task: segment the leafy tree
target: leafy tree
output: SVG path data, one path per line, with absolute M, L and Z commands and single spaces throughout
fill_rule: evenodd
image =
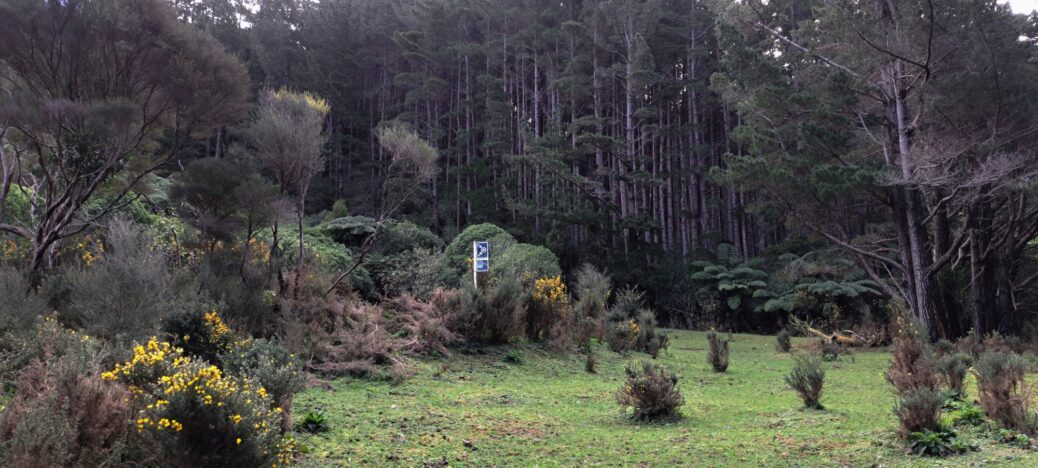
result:
M 283 195 L 291 192 L 295 197 L 294 209 L 296 213 L 298 234 L 297 279 L 302 275 L 305 258 L 304 226 L 305 204 L 308 189 L 315 174 L 323 168 L 322 150 L 327 138 L 323 130 L 324 120 L 330 109 L 326 100 L 309 93 L 302 93 L 282 89 L 264 94 L 254 120 L 246 132 L 261 164 L 272 174 Z M 273 239 L 276 245 L 278 225 L 275 218 Z
M 90 227 L 95 221 L 130 201 L 146 176 L 180 155 L 194 138 L 235 120 L 243 113 L 249 83 L 243 65 L 214 40 L 193 27 L 179 22 L 170 3 L 159 0 L 138 0 L 43 2 L 31 0 L 6 0 L 0 4 L 4 25 L 0 32 L 0 114 L 1 208 L 12 190 L 28 193 L 32 209 L 29 216 L 19 217 L 0 211 L 0 231 L 27 239 L 33 244 L 30 267 L 36 280 L 50 263 L 57 243 Z M 102 190 L 109 190 L 115 195 L 87 217 L 80 208 Z

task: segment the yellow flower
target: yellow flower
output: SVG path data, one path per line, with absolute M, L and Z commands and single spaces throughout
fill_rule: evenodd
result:
M 241 438 L 237 438 L 236 441 L 236 445 L 240 445 L 242 441 L 242 439 Z

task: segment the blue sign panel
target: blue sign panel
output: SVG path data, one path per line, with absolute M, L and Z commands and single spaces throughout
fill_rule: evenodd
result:
M 475 244 L 475 253 L 474 257 L 477 259 L 489 259 L 489 242 L 485 241 L 476 241 Z
M 474 266 L 475 272 L 489 272 L 489 259 L 475 259 Z

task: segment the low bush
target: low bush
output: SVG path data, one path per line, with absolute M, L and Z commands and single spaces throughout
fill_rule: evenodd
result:
M 781 329 L 776 335 L 776 350 L 780 352 L 786 353 L 790 352 L 791 348 L 791 340 L 790 333 L 785 329 Z
M 955 400 L 949 401 L 945 399 L 944 409 L 948 410 L 948 420 L 951 425 L 956 426 L 969 425 L 974 426 L 984 423 L 984 413 L 982 409 L 972 404 L 966 402 Z
M 970 359 L 966 354 L 957 353 L 945 354 L 936 358 L 934 362 L 934 367 L 939 385 L 960 399 L 965 395 L 965 378 L 968 371 Z
M 61 334 L 67 337 L 49 337 L 54 340 L 74 339 L 77 345 L 63 348 L 59 354 L 49 356 L 45 359 L 35 358 L 18 372 L 16 393 L 0 415 L 0 465 L 32 467 L 55 466 L 113 466 L 132 465 L 150 461 L 139 440 L 133 435 L 129 422 L 134 414 L 129 392 L 124 388 L 112 386 L 102 381 L 100 363 L 106 354 L 96 340 L 61 329 L 51 321 L 49 332 Z
M 919 456 L 943 457 L 953 454 L 963 453 L 978 449 L 976 447 L 961 439 L 957 435 L 954 431 L 946 430 L 923 430 L 925 431 L 913 432 L 908 437 L 908 445 L 906 451 Z
M 596 336 L 600 338 L 604 336 L 604 322 L 611 290 L 611 278 L 589 264 L 585 264 L 576 271 L 575 275 L 574 288 L 577 298 L 574 304 L 573 309 L 576 331 L 576 340 L 579 347 L 584 348 L 590 347 L 590 339 Z
M 821 358 L 825 361 L 834 361 L 839 359 L 841 354 L 844 352 L 843 348 L 837 343 L 827 338 L 820 338 L 818 347 Z
M 996 440 L 1000 443 L 1023 449 L 1031 449 L 1033 446 L 1033 441 L 1029 435 L 1006 429 L 999 429 L 996 434 Z
M 159 342 L 153 338 L 144 344 L 135 346 L 133 358 L 102 374 L 103 379 L 124 384 L 134 389 L 133 399 L 142 409 L 135 420 L 137 431 L 156 441 L 161 450 L 163 460 L 174 466 L 215 466 L 244 467 L 287 463 L 291 458 L 294 446 L 291 440 L 283 439 L 279 430 L 282 410 L 274 404 L 268 391 L 254 380 L 224 374 L 218 367 L 201 361 L 195 361 L 167 342 Z
M 895 339 L 891 351 L 891 363 L 885 376 L 888 382 L 892 384 L 898 394 L 903 394 L 908 391 L 918 389 L 937 390 L 937 381 L 933 367 L 932 360 L 926 345 L 918 335 L 909 332 L 903 334 Z
M 940 423 L 941 409 L 944 401 L 940 393 L 932 389 L 918 388 L 909 390 L 901 394 L 894 408 L 894 412 L 899 421 L 899 436 L 907 439 L 912 433 L 924 431 L 940 431 Z
M 819 359 L 809 356 L 797 356 L 794 361 L 794 365 L 790 373 L 784 380 L 789 387 L 798 393 L 806 408 L 815 409 L 823 409 L 820 400 L 823 389 L 825 372 Z
M 1030 404 L 1032 393 L 1030 385 L 1025 381 L 1026 363 L 1017 354 L 992 351 L 984 351 L 974 364 L 974 373 L 977 379 L 978 395 L 981 406 L 989 417 L 997 421 L 1005 428 L 1027 433 L 1036 433 L 1036 421 L 1030 410 Z
M 585 371 L 592 374 L 597 373 L 596 366 L 596 362 L 593 351 L 589 350 L 585 362 Z
M 481 288 L 466 288 L 461 294 L 459 304 L 459 312 L 452 327 L 461 332 L 467 341 L 485 344 L 506 344 L 524 335 L 526 331 L 526 307 L 527 301 L 518 279 L 509 277 L 502 277 Z
M 36 318 L 47 311 L 47 305 L 44 298 L 31 291 L 27 275 L 19 270 L 9 267 L 0 267 L 0 296 L 4 301 L 4 305 L 0 309 L 0 335 L 12 331 L 21 332 L 31 327 Z
M 675 417 L 679 416 L 679 408 L 685 403 L 678 387 L 678 377 L 661 365 L 656 365 L 648 361 L 643 361 L 639 364 L 629 363 L 624 370 L 628 379 L 617 395 L 617 401 L 625 413 L 629 407 L 632 411 L 631 418 L 638 420 L 655 420 Z
M 188 311 L 173 315 L 162 322 L 162 329 L 171 344 L 175 347 L 183 350 L 185 354 L 211 363 L 219 365 L 221 361 L 221 355 L 232 350 L 236 342 L 234 334 L 217 311 Z
M 56 272 L 49 277 L 44 286 L 52 306 L 58 311 L 63 322 L 93 336 L 129 342 L 142 339 L 155 333 L 162 319 L 180 308 L 170 267 L 163 252 L 159 251 L 150 235 L 143 228 L 122 220 L 115 220 L 107 227 L 104 248 L 87 262 Z
M 297 430 L 313 434 L 322 433 L 327 432 L 330 428 L 326 415 L 323 411 L 317 410 L 319 411 L 310 411 L 306 413 L 296 426 Z
M 304 364 L 308 370 L 328 377 L 351 375 L 362 377 L 398 379 L 407 375 L 407 369 L 399 354 L 404 340 L 391 334 L 383 312 L 379 307 L 354 300 L 332 295 L 328 297 L 307 297 L 282 301 L 282 308 L 286 316 L 284 344 L 297 354 L 309 357 Z
M 562 281 L 560 276 L 538 278 L 534 281 L 533 293 L 529 296 L 530 301 L 527 306 L 527 337 L 532 341 L 541 341 L 546 342 L 558 349 L 571 349 L 573 341 L 573 310 L 566 286 Z
M 266 390 L 274 407 L 281 409 L 283 431 L 291 428 L 291 408 L 294 395 L 306 387 L 307 377 L 303 371 L 301 362 L 276 342 L 263 339 L 249 340 L 220 356 L 221 367 L 228 375 L 243 379 L 252 379 Z
M 729 365 L 730 346 L 731 336 L 724 338 L 719 335 L 714 329 L 707 333 L 707 339 L 709 348 L 707 358 L 714 372 L 725 372 Z
M 440 306 L 433 302 L 422 302 L 409 295 L 405 295 L 384 301 L 381 305 L 392 333 L 404 337 L 403 351 L 414 355 L 435 355 L 450 356 L 449 346 L 460 341 L 462 337 L 449 328 L 453 319 L 454 309 L 448 305 Z
M 607 326 L 605 339 L 610 350 L 619 353 L 623 353 L 633 349 L 637 344 L 640 328 L 635 320 L 626 320 L 624 321 L 610 321 Z

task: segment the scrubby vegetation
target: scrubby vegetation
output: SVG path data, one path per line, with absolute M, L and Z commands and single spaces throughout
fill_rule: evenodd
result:
M 617 400 L 623 410 L 631 408 L 631 417 L 638 420 L 657 420 L 679 416 L 678 409 L 684 405 L 684 400 L 678 388 L 678 377 L 663 366 L 646 361 L 638 363 L 629 363 L 625 369 L 627 380 L 617 394 Z

